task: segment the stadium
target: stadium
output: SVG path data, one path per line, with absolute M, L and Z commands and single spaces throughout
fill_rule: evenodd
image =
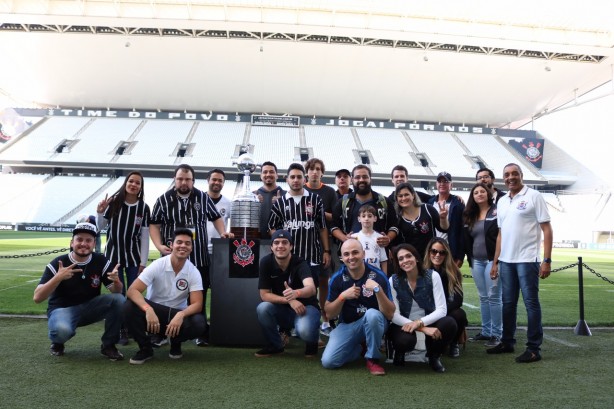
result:
M 614 247 L 614 208 L 606 129 L 590 129 L 590 125 L 609 121 L 614 85 L 614 8 L 601 2 L 518 1 L 506 7 L 479 1 L 230 1 L 48 0 L 0 2 L 0 54 L 3 60 L 0 82 L 0 230 L 23 232 L 70 232 L 80 215 L 96 214 L 96 204 L 119 187 L 130 170 L 144 173 L 148 206 L 172 186 L 173 168 L 184 163 L 196 168 L 196 188 L 207 191 L 206 172 L 219 167 L 228 175 L 223 194 L 230 198 L 242 190 L 242 177 L 233 163 L 246 152 L 258 162 L 273 161 L 282 178 L 289 164 L 319 157 L 327 165 L 323 181 L 333 186 L 335 171 L 365 163 L 372 169 L 374 190 L 388 196 L 393 190 L 390 170 L 400 163 L 409 169 L 409 179 L 418 190 L 433 194 L 437 174 L 445 170 L 453 176 L 453 192 L 466 200 L 480 167 L 493 169 L 497 187 L 505 191 L 501 174 L 506 163 L 520 163 L 526 184 L 540 191 L 548 203 L 557 248 L 569 249 L 571 259 L 584 254 L 607 255 Z M 277 407 L 262 394 L 249 401 L 228 397 L 241 383 L 226 366 L 209 376 L 233 380 L 206 395 L 221 402 L 214 406 Z M 565 387 L 537 402 L 565 407 L 590 401 L 593 407 L 610 407 L 611 397 L 582 384 L 578 396 L 565 396 Z M 573 112 L 582 112 L 583 134 L 574 135 L 576 145 L 593 145 L 594 160 L 581 155 L 552 123 L 565 124 Z M 313 394 L 329 393 L 343 381 L 343 373 L 333 373 L 329 384 L 318 380 L 319 370 L 308 368 Z M 349 378 L 371 394 L 381 388 L 394 396 L 385 384 L 367 385 L 358 371 Z M 464 399 L 481 407 L 484 396 L 465 395 Z M 375 399 L 364 395 L 358 407 L 378 405 Z M 24 407 L 38 399 L 28 396 L 14 402 Z M 542 374 L 579 368 L 551 366 Z M 453 380 L 462 389 L 476 388 L 460 379 Z M 227 351 L 219 349 L 214 359 L 224 361 Z M 611 326 L 611 311 L 598 322 Z M 258 368 L 247 367 L 249 376 L 260 377 Z M 513 406 L 493 398 L 489 406 Z M 259 171 L 252 175 L 252 186 L 260 185 Z M 275 363 L 265 363 L 266 371 L 277 371 Z M 319 405 L 310 395 L 304 407 Z M 514 376 L 531 379 L 530 370 Z M 173 402 L 159 396 L 162 407 Z M 333 399 L 337 406 L 346 407 L 346 402 Z M 501 390 L 507 389 L 504 381 L 496 381 Z M 44 370 L 52 377 L 53 364 Z M 554 317 L 556 325 L 570 326 Z

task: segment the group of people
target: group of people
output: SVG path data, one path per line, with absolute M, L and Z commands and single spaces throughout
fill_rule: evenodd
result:
M 463 291 L 460 269 L 466 256 L 478 290 L 482 320 L 481 331 L 469 340 L 484 340 L 490 354 L 514 352 L 518 296 L 522 292 L 528 316 L 527 349 L 516 362 L 538 362 L 543 335 L 537 278 L 546 278 L 550 272 L 552 233 L 547 207 L 538 192 L 524 185 L 520 165 L 508 164 L 502 172 L 508 194 L 494 188 L 494 172 L 480 168 L 466 204 L 451 192 L 453 178 L 447 171 L 437 174 L 435 196 L 417 191 L 409 181 L 407 169 L 402 164 L 392 169 L 391 180 L 396 189 L 389 198 L 371 189 L 371 169 L 364 164 L 335 172 L 336 190 L 322 182 L 324 162 L 313 157 L 304 166 L 293 162 L 286 172 L 287 192 L 277 185 L 277 165 L 266 161 L 261 168 L 262 186 L 253 192 L 261 203 L 260 231 L 262 239 L 271 239 L 271 253 L 261 258 L 258 285 L 261 301 L 256 314 L 267 343 L 255 356 L 265 357 L 283 353 L 291 329 L 305 342 L 305 357 L 316 357 L 322 344 L 320 333 L 330 336 L 321 357 L 324 368 L 336 368 L 363 356 L 372 375 L 386 374 L 380 362 L 382 339 L 386 336 L 393 348 L 393 364 L 404 365 L 406 353 L 423 344 L 432 370 L 445 372 L 441 357 L 445 353 L 454 358 L 460 356 L 460 345 L 466 338 L 467 315 L 462 309 Z M 208 192 L 194 188 L 194 170 L 187 164 L 175 169 L 174 187 L 158 198 L 151 213 L 144 201 L 144 178 L 138 171 L 128 174 L 121 189 L 98 204 L 98 225 L 108 228 L 105 256 L 93 252 L 97 228 L 88 222 L 75 226 L 69 254 L 51 261 L 34 293 L 35 303 L 48 299 L 49 335 L 52 355 L 63 355 L 65 342 L 75 334 L 76 328 L 105 318 L 101 353 L 114 361 L 124 358 L 115 346 L 121 335 L 130 334 L 140 347 L 130 362 L 137 365 L 153 357 L 153 348 L 169 341 L 171 358 L 182 358 L 181 343 L 191 338 L 200 346 L 208 345 L 208 325 L 204 306 L 209 285 L 210 237 L 233 237 L 227 230 L 231 202 L 221 194 L 226 175 L 217 168 L 208 173 Z M 163 256 L 147 266 L 149 239 Z M 101 282 L 112 292 L 101 296 Z M 544 258 L 539 257 L 542 232 Z

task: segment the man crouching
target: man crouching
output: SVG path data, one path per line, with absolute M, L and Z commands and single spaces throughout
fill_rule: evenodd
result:
M 141 349 L 130 360 L 130 364 L 142 364 L 153 357 L 153 348 L 148 334 L 164 334 L 170 338 L 170 348 L 169 357 L 173 359 L 182 359 L 181 343 L 187 340 L 196 338 L 203 333 L 205 326 L 204 316 L 200 313 L 202 309 L 203 291 L 202 279 L 198 270 L 188 259 L 192 250 L 193 240 L 192 230 L 185 228 L 179 228 L 174 231 L 170 254 L 160 258 L 144 269 L 128 290 L 124 310 L 126 326 Z M 142 294 L 147 288 L 147 300 Z

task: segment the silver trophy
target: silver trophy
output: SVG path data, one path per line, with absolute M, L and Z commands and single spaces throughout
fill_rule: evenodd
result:
M 233 164 L 237 165 L 238 170 L 243 173 L 243 191 L 234 197 L 231 206 L 231 232 L 237 237 L 243 237 L 246 239 L 258 239 L 260 236 L 259 228 L 260 212 L 260 203 L 256 195 L 251 192 L 250 185 L 250 175 L 259 167 L 249 153 L 244 153 Z

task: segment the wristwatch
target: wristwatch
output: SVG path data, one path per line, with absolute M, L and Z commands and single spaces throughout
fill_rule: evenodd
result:
M 552 259 L 550 258 L 544 258 L 543 260 L 543 264 L 544 263 L 550 264 L 552 261 Z
M 380 291 L 380 287 L 378 286 L 373 288 L 374 293 L 378 293 Z

